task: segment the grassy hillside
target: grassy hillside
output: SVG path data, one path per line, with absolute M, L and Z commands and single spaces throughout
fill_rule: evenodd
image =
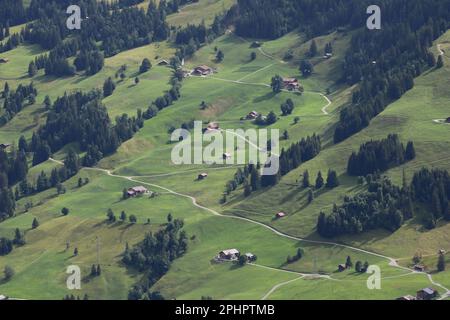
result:
M 203 47 L 186 63 L 185 68 L 206 64 L 219 70 L 211 77 L 188 77 L 182 82 L 181 99 L 146 122 L 143 129 L 120 147 L 117 153 L 102 160 L 96 169 L 84 169 L 65 183 L 66 193 L 58 196 L 54 189 L 20 200 L 16 216 L 0 223 L 0 236 L 12 237 L 16 227 L 26 232 L 26 245 L 0 258 L 0 271 L 8 264 L 17 272 L 9 282 L 0 282 L 0 293 L 27 299 L 60 299 L 69 292 L 65 287 L 67 265 L 81 266 L 84 278 L 79 296 L 87 293 L 91 299 L 126 299 L 128 289 L 143 276 L 121 264 L 121 255 L 127 243 L 131 246 L 142 240 L 147 232 L 154 232 L 165 225 L 168 213 L 184 220 L 189 239 L 189 250 L 184 256 L 176 260 L 167 274 L 153 286 L 167 298 L 198 299 L 206 295 L 218 299 L 392 299 L 431 285 L 426 275 L 395 267 L 392 256 L 402 265 L 410 267 L 412 255 L 420 249 L 428 265 L 435 267 L 436 251 L 448 243 L 448 224 L 442 223 L 432 231 L 422 230 L 419 216 L 392 234 L 379 230 L 359 236 L 331 239 L 329 243 L 307 241 L 303 239 L 324 241 L 314 232 L 318 213 L 342 201 L 343 197 L 364 190 L 345 172 L 348 156 L 364 141 L 383 137 L 392 132 L 398 133 L 403 141 L 414 140 L 418 158 L 386 173 L 399 184 L 403 168 L 410 179 L 414 171 L 424 165 L 449 169 L 449 126 L 432 121 L 448 117 L 450 57 L 445 55 L 445 68 L 429 71 L 417 79 L 415 88 L 373 120 L 368 128 L 337 145 L 331 143 L 330 134 L 338 116 L 338 111 L 348 103 L 353 88 L 337 85 L 344 53 L 349 44 L 350 34 L 335 33 L 315 39 L 321 53 L 326 43 L 333 42 L 334 54 L 331 59 L 314 58 L 315 72 L 309 79 L 300 78 L 306 92 L 302 95 L 290 92 L 273 93 L 268 85 L 272 76 L 300 77 L 298 66 L 310 45 L 302 35 L 294 32 L 274 41 L 264 41 L 261 48 L 251 48 L 252 39 L 244 39 L 228 33 Z M 290 173 L 276 186 L 244 198 L 239 188 L 223 206 L 219 202 L 226 182 L 233 177 L 237 166 L 174 165 L 169 158 L 173 147 L 168 130 L 193 120 L 218 121 L 223 129 L 258 128 L 255 124 L 240 119 L 253 110 L 266 114 L 273 110 L 280 119 L 268 129 L 288 130 L 289 139 L 280 142 L 283 148 L 313 133 L 321 134 L 324 148 L 320 155 Z M 22 45 L 3 55 L 11 60 L 0 68 L 0 88 L 6 80 L 14 88 L 20 83 L 34 82 L 39 92 L 36 104 L 25 108 L 8 124 L 0 128 L 0 142 L 14 142 L 22 135 L 28 137 L 47 118 L 42 103 L 46 94 L 53 100 L 65 92 L 101 88 L 105 79 L 113 76 L 122 65 L 127 64 L 126 79 L 118 82 L 113 95 L 103 100 L 111 118 L 124 113 L 134 115 L 138 108 L 144 109 L 168 88 L 172 69 L 155 65 L 161 58 L 170 59 L 175 49 L 165 41 L 138 48 L 107 59 L 102 71 L 90 78 L 80 74 L 70 78 L 49 78 L 40 73 L 31 80 L 26 74 L 28 62 L 43 51 L 37 46 Z M 299 175 L 307 168 L 313 178 L 320 169 L 324 175 L 329 168 L 337 170 L 341 184 L 337 189 L 317 193 L 312 204 L 307 204 L 306 190 L 298 188 Z M 200 21 L 208 11 L 206 23 L 235 2 L 202 0 L 169 17 L 169 22 L 176 26 Z M 381 290 L 367 290 L 367 274 L 358 274 L 352 270 L 337 272 L 337 264 L 344 263 L 347 256 L 351 256 L 353 262 L 364 261 L 381 266 L 383 282 Z M 258 258 L 255 264 L 242 267 L 227 263 L 218 264 L 211 261 L 218 252 L 229 247 L 256 254 Z M 122 189 L 144 184 L 158 196 L 121 200 Z M 118 215 L 123 210 L 138 217 L 136 225 L 126 222 L 106 223 L 106 212 L 109 207 Z M 139 76 L 141 82 L 135 86 L 134 79 L 143 58 L 150 59 L 154 67 L 148 72 Z M 43 170 L 48 172 L 58 164 L 50 160 L 30 170 L 29 175 L 32 179 Z M 292 115 L 281 117 L 280 106 L 289 97 L 296 105 Z M 433 275 L 434 281 L 450 286 L 449 271 Z M 95 278 L 88 277 L 91 265 L 98 263 L 102 265 L 102 276 Z M 450 52 L 450 31 L 437 41 L 446 52 Z M 304 250 L 303 259 L 286 265 L 286 257 L 295 255 L 299 247 Z M 220 64 L 215 61 L 215 48 L 222 50 L 226 57 Z M 273 215 L 281 210 L 289 214 L 285 219 L 274 220 Z M 89 184 L 79 188 L 76 181 L 80 178 L 89 178 Z M 210 175 L 203 181 L 195 181 L 198 174 L 205 171 Z M 31 222 L 36 217 L 41 225 L 32 231 Z M 289 49 L 294 57 L 288 61 L 282 60 Z M 63 206 L 70 209 L 69 216 L 61 216 Z M 65 149 L 53 157 L 64 160 Z M 26 202 L 33 202 L 33 207 L 25 213 Z M 209 106 L 205 110 L 200 107 L 202 100 Z M 75 246 L 79 251 L 79 256 L 72 256 Z M 446 291 L 444 287 L 435 286 L 442 294 Z M 256 59 L 250 60 L 251 52 L 256 52 Z M 239 150 L 226 150 L 233 153 L 246 152 Z M 295 124 L 295 116 L 301 120 Z

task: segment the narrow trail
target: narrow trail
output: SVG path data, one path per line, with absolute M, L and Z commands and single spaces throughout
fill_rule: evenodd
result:
M 272 87 L 268 84 L 262 83 L 246 82 L 240 81 L 245 78 L 245 77 L 238 80 L 233 80 L 227 79 L 211 76 L 190 76 L 193 77 L 204 79 L 212 79 L 214 80 L 226 82 L 238 84 L 256 86 L 260 86 L 269 88 Z M 307 91 L 308 93 L 312 93 L 317 94 L 323 97 L 327 102 L 327 103 L 323 108 L 322 106 L 321 112 L 325 115 L 329 115 L 327 109 L 332 103 L 332 101 L 324 94 L 319 92 L 311 91 Z M 295 94 L 295 91 L 291 91 L 284 89 L 283 88 L 282 92 L 292 93 L 294 92 Z M 262 69 L 258 70 L 259 71 Z
M 201 77 L 204 78 L 209 78 L 238 84 L 263 86 L 268 87 L 271 86 L 267 84 L 257 83 L 241 82 L 246 78 L 254 74 L 264 70 L 271 67 L 277 63 L 286 64 L 286 62 L 278 59 L 274 56 L 268 53 L 263 50 L 262 45 L 257 49 L 262 55 L 271 60 L 276 61 L 275 63 L 271 64 L 260 69 L 241 78 L 237 80 L 231 80 L 214 77 Z M 313 92 L 321 95 L 325 100 L 326 98 L 327 103 L 321 110 L 324 115 L 329 115 L 327 108 L 333 103 L 325 94 L 318 92 Z M 246 43 L 250 43 L 248 40 L 235 34 L 234 34 L 237 38 Z M 286 90 L 281 90 L 284 92 L 290 92 L 292 91 Z M 440 44 L 438 48 L 440 51 Z M 232 32 L 228 30 L 230 34 Z
M 110 170 L 98 168 L 83 167 L 87 170 L 98 171 L 105 173 L 109 176 L 131 181 L 148 186 L 161 189 L 170 194 L 190 199 L 193 205 L 198 208 L 206 211 L 216 216 L 231 219 L 240 220 L 260 226 L 270 231 L 279 236 L 289 239 L 301 242 L 324 245 L 329 245 L 348 249 L 354 251 L 378 257 L 389 261 L 389 266 L 412 272 L 418 274 L 422 274 L 426 275 L 432 284 L 439 287 L 445 291 L 441 298 L 445 298 L 450 295 L 450 290 L 441 284 L 436 282 L 432 279 L 432 275 L 424 272 L 419 272 L 399 265 L 396 259 L 385 255 L 344 244 L 327 241 L 323 241 L 306 239 L 300 237 L 296 237 L 280 231 L 273 227 L 264 223 L 244 217 L 238 216 L 224 215 L 213 209 L 200 205 L 195 197 L 172 190 L 163 186 L 135 179 L 140 176 L 125 176 L 113 174 Z M 60 164 L 63 162 L 50 158 L 50 160 Z M 278 269 L 265 266 L 260 266 L 263 267 L 278 270 Z M 327 277 L 331 280 L 336 280 L 328 276 Z M 324 274 L 320 276 L 326 277 Z M 288 270 L 282 270 L 288 272 Z
M 271 288 L 261 299 L 261 300 L 265 300 L 273 293 L 278 289 L 283 286 L 287 285 L 293 282 L 300 280 L 304 278 L 304 276 L 300 276 L 300 277 L 284 282 L 278 284 Z
M 378 253 L 344 244 L 335 242 L 306 239 L 300 237 L 296 237 L 280 231 L 270 225 L 245 217 L 234 215 L 224 215 L 213 209 L 200 205 L 195 197 L 172 190 L 163 186 L 139 180 L 137 178 L 149 178 L 173 175 L 196 170 L 193 169 L 186 171 L 144 176 L 130 176 L 116 175 L 109 169 L 83 167 L 87 170 L 100 171 L 112 177 L 123 179 L 163 190 L 170 194 L 189 199 L 195 207 L 208 212 L 215 216 L 243 221 L 257 225 L 266 229 L 281 237 L 297 241 L 314 244 L 333 246 L 344 248 L 354 251 L 378 257 L 389 261 L 389 266 L 407 271 L 409 271 L 409 273 L 391 277 L 390 278 L 415 274 L 425 274 L 431 284 L 439 287 L 445 291 L 439 300 L 445 299 L 450 296 L 450 290 L 441 284 L 434 281 L 431 274 L 423 272 L 419 272 L 406 267 L 400 266 L 395 258 Z M 342 281 L 338 279 L 334 279 L 328 275 L 311 274 L 307 274 L 255 264 L 248 264 L 257 267 L 295 274 L 299 275 L 299 277 L 276 285 L 270 289 L 270 291 L 263 296 L 262 300 L 267 299 L 274 291 L 283 286 L 304 278 L 306 276 L 314 276 L 336 281 Z M 274 63 L 245 76 L 238 80 L 232 80 L 213 77 L 202 77 L 200 78 L 211 79 L 239 84 L 270 87 L 268 84 L 244 82 L 242 80 L 253 74 L 264 70 L 274 65 Z M 324 93 L 315 92 L 323 97 L 328 102 L 321 110 L 324 115 L 329 115 L 327 108 L 333 103 Z M 244 137 L 230 131 L 226 131 L 231 133 L 244 140 L 261 151 L 263 150 Z M 276 57 L 266 54 L 260 46 L 258 49 L 263 55 L 272 60 L 276 60 Z M 51 158 L 48 159 L 63 166 L 64 162 Z M 438 43 L 438 50 L 441 55 L 445 54 Z M 219 167 L 214 170 L 227 169 L 230 167 Z M 243 41 L 248 42 L 247 40 L 238 36 Z

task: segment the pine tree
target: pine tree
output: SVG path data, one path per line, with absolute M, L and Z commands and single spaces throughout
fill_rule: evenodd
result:
M 250 181 L 252 191 L 256 191 L 260 189 L 261 185 L 261 178 L 258 170 L 254 168 L 253 169 L 251 172 Z
M 277 117 L 275 113 L 272 111 L 271 110 L 267 116 L 266 120 L 266 124 L 269 125 L 273 124 L 277 121 Z
M 304 188 L 308 188 L 310 185 L 309 177 L 309 173 L 308 170 L 305 170 L 303 174 L 302 187 Z
M 441 201 L 439 195 L 438 189 L 436 188 L 435 187 L 432 193 L 432 199 L 431 204 L 432 212 L 435 217 L 439 217 L 441 215 L 442 211 L 442 206 Z
M 316 189 L 321 189 L 324 184 L 324 180 L 322 176 L 321 171 L 319 171 L 316 179 L 315 185 Z
M 115 85 L 114 82 L 110 76 L 107 80 L 105 80 L 103 87 L 103 93 L 104 97 L 108 97 L 108 96 L 112 95 L 115 89 Z
M 31 61 L 28 68 L 28 73 L 29 77 L 34 77 L 37 73 L 37 68 L 34 62 L 35 61 Z
M 279 75 L 275 75 L 271 80 L 271 87 L 274 93 L 279 93 L 282 91 L 283 87 L 283 79 Z
M 152 65 L 149 59 L 145 58 L 144 58 L 142 62 L 140 67 L 139 72 L 142 73 L 146 72 L 152 68 Z
M 309 56 L 311 57 L 315 57 L 317 55 L 318 51 L 316 41 L 313 39 L 310 46 L 309 52 Z
M 310 76 L 313 73 L 314 69 L 313 65 L 312 64 L 309 60 L 302 60 L 300 64 L 300 71 L 301 71 L 303 76 L 306 77 Z
M 352 264 L 351 257 L 349 256 L 347 256 L 346 262 L 345 266 L 346 264 L 346 268 L 350 268 L 353 267 L 353 262 Z
M 314 199 L 314 192 L 310 189 L 309 188 L 308 195 L 308 203 L 311 203 Z
M 220 63 L 221 62 L 223 61 L 225 56 L 224 57 L 224 53 L 220 50 L 219 49 L 216 55 L 216 61 Z
M 50 110 L 51 106 L 52 102 L 51 104 L 51 100 L 49 96 L 47 94 L 44 100 L 44 103 L 46 110 Z
M 413 160 L 416 156 L 414 145 L 412 141 L 409 141 L 407 144 L 407 146 L 405 152 L 405 159 L 408 161 Z
M 441 253 L 442 254 L 439 254 L 437 265 L 437 270 L 440 272 L 445 271 L 446 266 L 445 255 Z
M 339 181 L 337 175 L 337 174 L 334 170 L 330 170 L 329 169 L 326 183 L 326 187 L 329 188 L 334 188 L 338 186 L 339 186 Z
M 36 229 L 39 225 L 39 223 L 37 219 L 38 218 L 34 218 L 32 222 L 32 229 Z
M 122 211 L 120 216 L 120 220 L 124 222 L 125 220 L 126 222 L 127 216 L 126 214 L 125 211 Z
M 25 244 L 25 240 L 23 234 L 20 230 L 21 229 L 17 228 L 15 230 L 15 234 L 14 238 L 13 243 L 19 246 L 23 245 Z
M 97 276 L 97 270 L 95 265 L 93 264 L 91 267 L 91 274 L 90 272 L 91 277 L 93 277 Z
M 437 60 L 436 67 L 437 69 L 438 67 L 438 69 L 443 67 L 444 66 L 444 62 L 442 54 L 441 56 L 440 54 Z
M 244 196 L 247 197 L 251 195 L 252 191 L 252 189 L 250 185 L 249 185 L 247 181 L 245 181 L 244 184 Z

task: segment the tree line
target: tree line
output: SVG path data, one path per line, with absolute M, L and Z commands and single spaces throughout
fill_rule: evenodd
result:
M 405 187 L 401 188 L 394 185 L 387 177 L 380 177 L 375 175 L 373 180 L 369 183 L 367 191 L 358 194 L 354 196 L 345 196 L 343 204 L 339 205 L 334 204 L 332 211 L 327 215 L 324 211 L 320 212 L 317 222 L 317 231 L 321 236 L 329 238 L 347 234 L 357 234 L 378 228 L 383 228 L 393 232 L 399 228 L 407 220 L 413 218 L 414 210 L 412 199 L 409 188 Z
M 38 93 L 36 88 L 34 87 L 33 83 L 26 85 L 19 84 L 16 90 L 11 90 L 8 83 L 6 82 L 3 90 L 2 97 L 4 98 L 3 107 L 4 111 L 0 118 L 0 127 L 8 122 L 19 112 L 27 105 L 35 104 L 35 100 Z
M 372 173 L 379 172 L 383 172 L 389 169 L 402 164 L 415 158 L 415 150 L 413 142 L 409 141 L 405 149 L 397 134 L 390 134 L 387 138 L 380 140 L 372 140 L 361 145 L 357 153 L 353 152 L 348 160 L 347 169 L 347 173 L 352 176 L 365 176 Z
M 237 4 L 228 11 L 229 21 L 234 22 L 237 34 L 248 37 L 275 39 L 297 28 L 309 38 L 337 31 L 355 30 L 351 38 L 351 44 L 345 55 L 341 82 L 346 82 L 350 85 L 359 84 L 358 89 L 353 95 L 352 105 L 341 110 L 340 119 L 334 133 L 334 142 L 339 142 L 368 126 L 371 119 L 383 111 L 386 106 L 400 97 L 414 86 L 414 78 L 436 64 L 436 59 L 429 49 L 433 41 L 445 32 L 450 27 L 450 0 L 397 0 L 382 0 L 377 3 L 381 8 L 383 15 L 383 26 L 381 30 L 366 30 L 366 8 L 373 3 L 368 0 L 335 1 L 321 0 L 238 0 Z M 301 70 L 305 76 L 309 76 L 311 70 L 303 64 Z
M 423 168 L 415 173 L 410 184 L 407 183 L 404 174 L 402 187 L 395 186 L 387 177 L 382 177 L 378 174 L 367 174 L 368 190 L 353 197 L 345 196 L 343 205 L 338 206 L 334 204 L 331 214 L 320 213 L 317 222 L 317 230 L 320 235 L 326 237 L 333 237 L 345 234 L 355 234 L 378 228 L 384 228 L 392 232 L 398 229 L 407 220 L 412 218 L 416 207 L 422 207 L 424 212 L 423 223 L 426 228 L 430 229 L 435 228 L 438 220 L 442 218 L 450 222 L 450 176 L 447 170 Z
M 116 151 L 119 145 L 123 142 L 131 138 L 143 125 L 143 120 L 141 112 L 138 112 L 137 117 L 129 117 L 125 114 L 116 118 L 116 122 L 114 126 L 112 124 L 105 107 L 101 102 L 102 94 L 98 89 L 87 93 L 78 92 L 70 94 L 66 94 L 56 100 L 48 114 L 46 123 L 42 126 L 34 133 L 29 146 L 31 152 L 34 152 L 33 161 L 33 166 L 47 160 L 53 152 L 57 151 L 67 144 L 75 142 L 79 144 L 81 151 L 87 151 L 82 161 L 83 166 L 93 166 L 104 156 L 111 154 Z
M 291 171 L 297 168 L 303 163 L 312 159 L 320 153 L 321 149 L 321 144 L 320 137 L 315 134 L 302 139 L 298 142 L 294 143 L 287 149 L 282 149 L 280 154 L 278 157 L 279 165 L 279 169 L 276 174 L 260 174 L 261 164 L 247 164 L 243 169 L 238 168 L 234 176 L 234 178 L 226 183 L 224 195 L 220 202 L 225 203 L 228 195 L 242 185 L 244 190 L 244 196 L 248 197 L 251 193 L 260 189 L 276 185 L 280 181 L 281 177 L 287 174 Z M 262 168 L 263 172 L 264 173 L 265 168 Z M 269 141 L 268 146 L 271 144 Z
M 448 221 L 450 221 L 450 176 L 447 170 L 422 168 L 422 169 L 414 174 L 411 184 L 411 191 L 413 199 L 427 208 L 427 215 L 424 222 L 426 227 L 431 229 L 435 227 L 438 219 L 443 218 Z
M 145 273 L 144 279 L 130 290 L 128 296 L 129 300 L 137 300 L 146 299 L 155 300 L 156 296 L 149 290 L 153 284 L 157 282 L 162 276 L 168 272 L 173 261 L 185 254 L 188 248 L 188 240 L 186 232 L 183 230 L 184 222 L 178 219 L 173 219 L 170 213 L 167 218 L 167 223 L 164 228 L 159 230 L 155 234 L 149 233 L 145 236 L 144 240 L 133 248 L 126 247 L 122 260 L 128 267 L 132 268 Z M 161 300 L 163 296 L 157 295 Z

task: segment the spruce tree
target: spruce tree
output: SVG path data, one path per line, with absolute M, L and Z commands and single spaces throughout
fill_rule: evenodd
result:
M 440 252 L 438 259 L 437 266 L 437 270 L 440 272 L 445 271 L 446 266 L 445 255 L 441 253 Z
M 302 187 L 304 188 L 308 188 L 310 185 L 309 177 L 309 173 L 308 170 L 305 170 L 303 174 Z
M 324 184 L 324 180 L 322 176 L 321 171 L 319 171 L 316 179 L 315 185 L 316 189 L 321 189 Z
M 36 229 L 39 225 L 39 223 L 37 219 L 38 218 L 34 218 L 32 222 L 32 229 Z
M 437 60 L 436 67 L 437 69 L 438 67 L 438 69 L 443 67 L 444 65 L 443 56 L 441 55 L 440 54 Z
M 309 56 L 311 57 L 315 57 L 317 55 L 318 51 L 317 45 L 315 40 L 313 39 L 311 42 L 311 43 L 309 51 Z

